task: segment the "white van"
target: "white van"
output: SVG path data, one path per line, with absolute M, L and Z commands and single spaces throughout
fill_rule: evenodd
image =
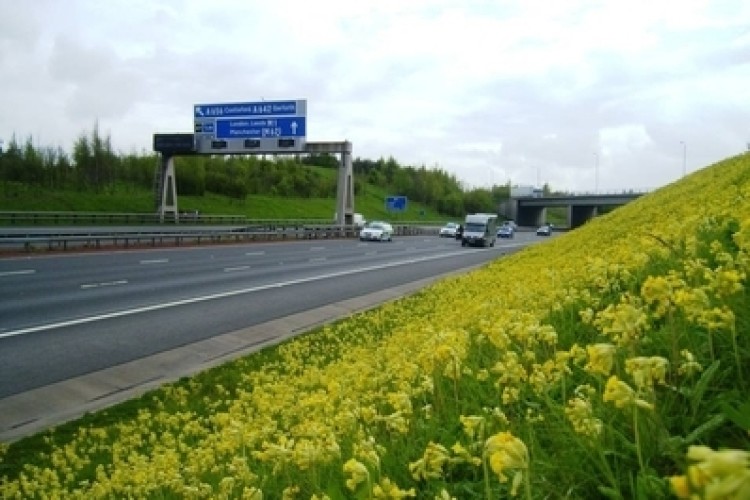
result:
M 352 213 L 352 225 L 359 229 L 363 228 L 366 224 L 366 221 L 364 217 L 361 213 Z M 333 219 L 335 224 L 338 221 L 337 212 L 336 212 Z
M 472 246 L 493 247 L 496 241 L 497 235 L 497 214 L 492 214 L 481 213 L 477 214 L 471 214 L 467 215 L 464 223 L 462 238 L 462 246 Z

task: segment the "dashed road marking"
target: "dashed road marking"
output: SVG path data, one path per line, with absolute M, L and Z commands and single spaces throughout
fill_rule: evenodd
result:
M 31 269 L 28 269 L 24 270 L 8 271 L 0 272 L 0 277 L 8 276 L 23 275 L 29 274 L 33 274 L 37 271 L 32 269 Z
M 97 283 L 81 284 L 80 287 L 82 289 L 88 289 L 104 287 L 114 286 L 126 284 L 129 282 L 126 280 L 114 280 L 116 281 L 102 282 Z
M 224 268 L 224 272 L 234 272 L 246 270 L 250 268 L 250 266 L 249 265 L 246 265 L 242 266 L 230 267 Z

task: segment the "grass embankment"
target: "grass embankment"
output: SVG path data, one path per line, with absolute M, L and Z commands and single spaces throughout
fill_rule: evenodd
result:
M 413 296 L 352 317 L 234 362 L 167 386 L 132 401 L 8 446 L 2 456 L 0 495 L 4 498 L 406 498 L 450 499 L 479 498 L 661 498 L 704 494 L 711 498 L 748 498 L 750 487 L 750 302 L 747 287 L 750 268 L 750 157 L 744 155 L 710 166 L 568 233 L 499 260 L 467 275 L 445 279 Z
M 112 189 L 101 192 L 66 190 L 54 190 L 19 184 L 0 186 L 0 211 L 63 211 L 131 213 L 154 213 L 153 191 L 132 186 L 119 185 Z M 239 215 L 251 219 L 298 219 L 333 220 L 336 207 L 336 198 L 293 198 L 278 196 L 248 195 L 243 201 L 211 193 L 200 196 L 178 195 L 177 210 L 191 212 L 197 210 L 202 214 L 221 215 Z M 383 219 L 394 222 L 405 221 L 413 222 L 420 221 L 438 223 L 449 219 L 421 203 L 408 202 L 405 212 L 392 213 L 386 210 L 385 198 L 393 194 L 382 188 L 368 184 L 355 198 L 355 211 L 364 214 L 367 220 Z

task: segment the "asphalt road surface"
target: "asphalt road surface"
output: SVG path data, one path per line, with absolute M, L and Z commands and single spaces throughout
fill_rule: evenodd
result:
M 495 248 L 465 248 L 456 240 L 434 236 L 397 237 L 393 242 L 360 242 L 356 240 L 323 240 L 69 254 L 0 259 L 0 414 L 17 395 L 208 340 L 233 332 L 350 299 L 393 289 L 411 283 L 475 267 L 530 244 L 546 240 L 531 233 L 517 233 L 514 239 L 498 239 Z

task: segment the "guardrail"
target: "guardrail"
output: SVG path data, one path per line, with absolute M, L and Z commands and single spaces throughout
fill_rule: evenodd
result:
M 58 211 L 0 211 L 0 227 L 15 226 L 39 226 L 43 225 L 62 226 L 69 225 L 73 226 L 88 225 L 149 225 L 178 226 L 182 224 L 209 225 L 301 225 L 329 225 L 334 222 L 329 219 L 315 218 L 293 219 L 280 219 L 268 218 L 250 219 L 243 215 L 216 215 L 204 214 L 194 211 L 180 212 L 177 223 L 173 217 L 166 217 L 163 223 L 157 213 L 141 213 Z M 392 225 L 407 225 L 442 226 L 443 222 L 433 221 L 406 220 L 396 221 L 391 220 Z
M 75 225 L 84 225 L 88 224 L 97 225 L 136 225 L 153 224 L 176 225 L 181 223 L 207 225 L 212 224 L 246 224 L 250 222 L 244 215 L 215 215 L 201 214 L 193 211 L 179 213 L 178 222 L 168 216 L 163 223 L 157 213 L 116 213 L 94 212 L 52 211 L 0 211 L 0 226 Z M 275 219 L 259 219 L 255 221 L 271 222 Z M 311 219 L 307 222 L 317 223 L 322 221 Z
M 356 238 L 359 232 L 357 228 L 350 226 L 321 225 L 317 226 L 286 225 L 250 226 L 220 230 L 141 231 L 108 231 L 104 229 L 86 232 L 37 232 L 25 234 L 0 234 L 0 251 L 20 251 L 31 252 L 45 250 L 95 249 L 170 246 L 267 241 L 342 238 Z M 401 236 L 427 234 L 437 234 L 436 228 L 401 225 L 394 227 L 394 236 Z

